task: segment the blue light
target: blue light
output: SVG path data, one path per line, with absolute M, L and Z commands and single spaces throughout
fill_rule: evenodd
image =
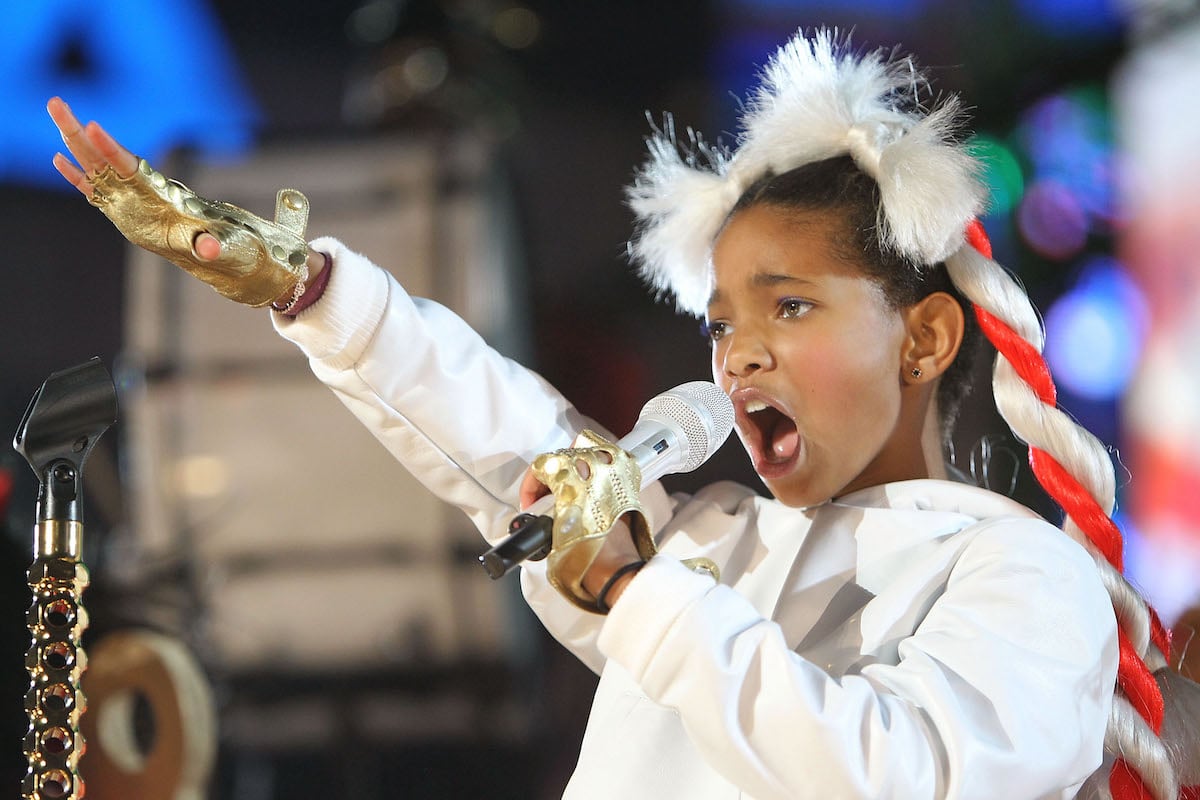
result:
M 52 95 L 61 95 L 83 121 L 94 118 L 132 150 L 152 161 L 161 160 L 172 147 L 190 147 L 205 155 L 231 156 L 252 144 L 252 129 L 259 116 L 235 69 L 233 57 L 207 7 L 196 0 L 45 0 L 35 3 L 14 3 L 4 10 L 5 46 L 0 49 L 0 110 L 6 122 L 0 130 L 0 180 L 32 182 L 68 188 L 51 166 L 51 155 L 63 147 L 45 111 L 45 103 Z
M 1151 523 L 1145 531 L 1136 526 L 1130 514 L 1118 511 L 1112 515 L 1123 535 L 1125 575 L 1142 593 L 1169 626 L 1182 614 L 1197 603 L 1196 571 L 1200 563 L 1200 555 L 1194 542 L 1188 539 L 1192 527 L 1189 522 L 1182 522 L 1178 531 L 1167 532 Z M 1192 640 L 1190 647 L 1200 646 L 1200 642 Z M 1183 533 L 1177 537 L 1171 533 Z
M 1120 33 L 1123 21 L 1115 0 L 1017 0 L 1017 8 L 1034 26 L 1049 34 L 1062 38 L 1077 39 L 1087 37 L 1100 37 Z
M 1117 397 L 1128 383 L 1136 366 L 1145 336 L 1148 322 L 1147 301 L 1139 288 L 1115 260 L 1101 256 L 1085 268 L 1077 284 L 1050 307 L 1046 315 L 1046 338 L 1045 356 L 1057 381 L 1065 388 L 1081 397 L 1091 400 L 1107 400 Z

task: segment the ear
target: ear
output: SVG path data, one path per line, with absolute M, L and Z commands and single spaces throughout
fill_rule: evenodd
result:
M 924 383 L 933 380 L 945 372 L 956 356 L 963 339 L 965 323 L 961 306 L 952 296 L 944 292 L 935 292 L 922 299 L 904 311 L 907 333 L 901 352 L 902 381 L 909 384 Z

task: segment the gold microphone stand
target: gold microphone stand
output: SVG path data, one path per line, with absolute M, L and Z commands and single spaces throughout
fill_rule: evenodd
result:
M 116 391 L 110 376 L 98 358 L 50 375 L 33 397 L 14 438 L 14 448 L 28 461 L 40 480 L 32 563 L 27 577 L 34 596 L 27 619 L 32 642 L 25 659 L 31 685 L 24 700 L 30 726 L 23 745 L 29 766 L 21 787 L 24 800 L 75 800 L 85 795 L 78 768 L 84 745 L 79 722 L 87 703 L 79 685 L 87 662 L 81 639 L 88 620 L 81 596 L 90 579 L 81 557 L 83 528 L 82 507 L 82 468 L 97 439 L 115 422 L 117 410 Z

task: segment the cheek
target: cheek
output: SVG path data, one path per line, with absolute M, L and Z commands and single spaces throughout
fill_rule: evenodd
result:
M 892 348 L 877 338 L 874 342 L 866 342 L 842 336 L 831 336 L 815 342 L 809 347 L 795 353 L 791 360 L 793 382 L 810 402 L 829 414 L 832 424 L 852 427 L 866 425 L 887 424 L 899 407 L 898 348 Z
M 848 375 L 864 381 L 877 381 L 880 390 L 897 390 L 899 386 L 900 355 L 905 335 L 904 327 L 896 314 L 879 311 L 867 316 L 834 343 L 847 367 Z
M 806 391 L 816 391 L 844 387 L 848 390 L 856 388 L 873 373 L 876 377 L 881 373 L 884 361 L 878 347 L 867 346 L 862 342 L 847 337 L 835 331 L 807 336 L 803 339 L 785 343 L 780 350 L 781 364 L 790 373 L 794 383 Z

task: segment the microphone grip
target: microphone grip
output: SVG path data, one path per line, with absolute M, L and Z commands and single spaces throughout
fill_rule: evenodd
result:
M 511 535 L 477 558 L 491 579 L 496 580 L 505 576 L 523 561 L 528 560 L 534 561 L 543 559 L 549 554 L 552 541 L 553 518 L 546 513 L 552 509 L 554 500 L 553 495 L 548 495 L 529 507 L 526 512 L 514 517 L 508 527 Z

